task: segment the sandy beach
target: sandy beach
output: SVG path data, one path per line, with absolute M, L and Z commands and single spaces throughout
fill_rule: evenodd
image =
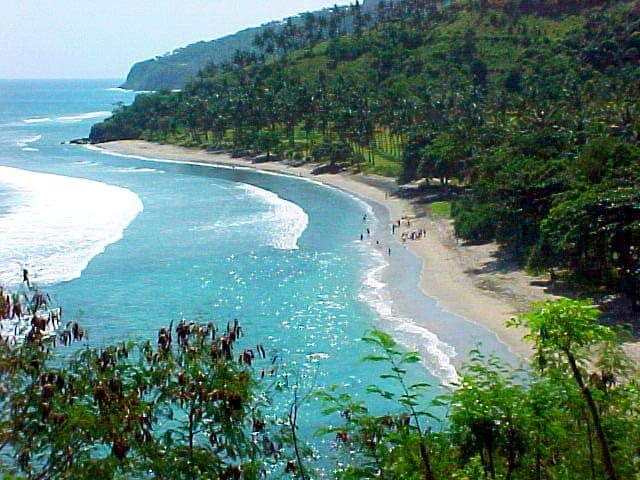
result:
M 531 276 L 498 259 L 496 245 L 464 246 L 455 239 L 451 220 L 431 214 L 428 204 L 394 196 L 398 186 L 393 179 L 369 175 L 345 173 L 335 174 L 312 175 L 313 166 L 306 165 L 294 167 L 283 162 L 252 163 L 246 159 L 235 159 L 226 154 L 214 154 L 199 150 L 134 140 L 104 143 L 98 146 L 111 153 L 139 156 L 145 158 L 216 165 L 251 167 L 260 170 L 309 178 L 346 191 L 386 207 L 392 220 L 405 219 L 396 233 L 398 244 L 409 249 L 422 260 L 420 286 L 425 294 L 435 299 L 441 308 L 475 323 L 492 332 L 518 357 L 528 359 L 531 354 L 531 347 L 522 340 L 525 330 L 506 328 L 505 323 L 511 317 L 526 310 L 532 302 L 555 298 L 544 290 L 547 279 Z M 415 230 L 426 229 L 424 238 L 400 242 L 401 233 Z M 406 219 L 410 220 L 408 227 Z

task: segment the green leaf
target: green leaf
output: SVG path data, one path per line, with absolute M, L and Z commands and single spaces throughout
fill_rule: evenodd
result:
M 431 386 L 431 384 L 424 382 L 420 382 L 422 383 L 417 383 L 413 384 L 408 387 L 410 390 L 415 389 L 420 389 L 418 390 L 430 388 Z
M 373 355 L 368 355 L 364 357 L 363 356 L 362 361 L 369 362 L 375 362 L 388 361 L 388 358 L 383 356 Z
M 403 363 L 407 363 L 411 364 L 413 363 L 417 363 L 421 361 L 421 359 L 420 355 L 416 352 L 409 352 L 405 354 L 404 354 L 402 359 L 401 362 Z

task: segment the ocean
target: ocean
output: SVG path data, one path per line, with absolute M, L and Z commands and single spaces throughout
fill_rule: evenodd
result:
M 389 220 L 383 208 L 313 181 L 234 168 L 217 168 L 111 155 L 63 141 L 88 136 L 91 125 L 103 118 L 118 104 L 131 102 L 135 94 L 115 88 L 117 80 L 1 80 L 0 91 L 0 285 L 11 287 L 21 281 L 22 266 L 28 267 L 32 281 L 47 291 L 65 310 L 65 320 L 78 319 L 89 332 L 89 345 L 99 346 L 124 340 L 155 339 L 158 328 L 180 320 L 213 321 L 222 327 L 237 317 L 248 336 L 242 342 L 249 347 L 261 342 L 269 352 L 277 353 L 287 368 L 307 373 L 315 386 L 338 384 L 360 396 L 388 367 L 359 361 L 372 348 L 360 340 L 367 331 L 377 327 L 390 333 L 405 347 L 419 350 L 424 360 L 409 371 L 409 378 L 434 384 L 433 396 L 443 392 L 441 384 L 456 381 L 455 363 L 480 342 L 483 350 L 513 361 L 507 349 L 481 327 L 443 311 L 417 288 L 421 263 L 400 245 L 394 245 L 392 258 L 375 246 L 374 238 L 389 242 Z M 359 239 L 366 227 L 372 231 L 372 238 Z

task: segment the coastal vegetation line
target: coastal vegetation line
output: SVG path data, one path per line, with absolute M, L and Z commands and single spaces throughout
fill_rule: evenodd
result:
M 441 184 L 442 191 L 453 200 L 452 211 L 457 235 L 470 242 L 497 241 L 505 251 L 530 270 L 552 270 L 555 280 L 569 279 L 591 295 L 621 294 L 632 310 L 640 308 L 640 201 L 638 194 L 640 163 L 640 121 L 637 107 L 640 81 L 640 8 L 638 1 L 524 2 L 512 1 L 458 1 L 446 6 L 434 1 L 379 2 L 374 23 L 355 5 L 340 14 L 341 21 L 350 25 L 350 34 L 314 20 L 255 37 L 255 50 L 237 53 L 233 61 L 205 68 L 180 92 L 163 91 L 138 97 L 132 105 L 115 110 L 113 117 L 93 127 L 90 139 L 95 142 L 134 138 L 243 153 L 263 153 L 262 161 L 277 157 L 298 161 L 326 162 L 329 169 L 345 168 L 397 176 L 402 183 L 422 178 Z

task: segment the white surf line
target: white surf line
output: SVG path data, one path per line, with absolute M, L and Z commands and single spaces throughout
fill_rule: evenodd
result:
M 309 216 L 301 207 L 294 202 L 284 199 L 275 193 L 260 187 L 245 183 L 239 183 L 238 188 L 242 190 L 248 195 L 258 199 L 262 203 L 266 204 L 272 209 L 267 215 L 262 217 L 261 221 L 271 223 L 278 226 L 277 230 L 272 228 L 273 235 L 270 243 L 274 248 L 282 250 L 293 250 L 298 249 L 298 241 L 308 226 L 309 222 Z
M 92 112 L 88 112 L 79 114 L 64 116 L 55 117 L 55 121 L 63 123 L 75 123 L 79 122 L 83 120 L 93 119 L 107 117 L 113 114 L 109 111 L 96 111 Z
M 35 117 L 31 118 L 27 118 L 22 120 L 22 122 L 28 124 L 32 124 L 50 122 L 52 121 L 52 119 L 48 117 Z
M 294 202 L 283 198 L 268 190 L 248 183 L 238 182 L 233 182 L 247 187 L 247 193 L 252 193 L 256 194 L 257 190 L 251 190 L 256 188 L 262 192 L 258 196 L 264 201 L 275 206 L 280 209 L 280 214 L 287 213 L 283 211 L 284 202 L 290 204 L 301 211 L 304 216 L 297 214 L 295 219 L 288 214 L 284 215 L 284 219 L 295 220 L 294 224 L 290 225 L 296 237 L 294 242 L 275 240 L 271 246 L 278 249 L 290 250 L 298 248 L 297 242 L 308 226 L 308 214 Z M 135 155 L 122 154 L 115 152 L 111 152 L 92 145 L 84 145 L 84 147 L 90 150 L 99 152 L 103 154 L 123 158 L 131 158 L 144 161 L 179 165 L 184 164 L 230 170 L 241 169 L 248 171 L 267 174 L 272 174 L 284 177 L 303 178 L 290 175 L 283 173 L 258 171 L 249 167 L 237 167 L 221 164 L 216 164 L 194 161 L 184 161 L 163 159 L 152 157 L 146 157 Z M 324 183 L 313 181 L 312 182 L 322 186 L 327 187 Z M 291 209 L 287 204 L 287 210 Z
M 230 170 L 239 170 L 258 173 L 258 174 L 298 179 L 318 186 L 338 192 L 356 201 L 368 213 L 372 211 L 368 201 L 353 193 L 337 186 L 332 185 L 307 177 L 299 176 L 292 173 L 257 169 L 253 167 L 240 165 L 230 165 L 222 163 L 216 163 L 213 159 L 209 162 L 193 160 L 174 160 L 152 157 L 148 157 L 132 154 L 124 154 L 107 150 L 93 145 L 87 144 L 82 147 L 105 155 L 123 158 L 131 158 L 151 162 L 174 164 L 183 164 Z

